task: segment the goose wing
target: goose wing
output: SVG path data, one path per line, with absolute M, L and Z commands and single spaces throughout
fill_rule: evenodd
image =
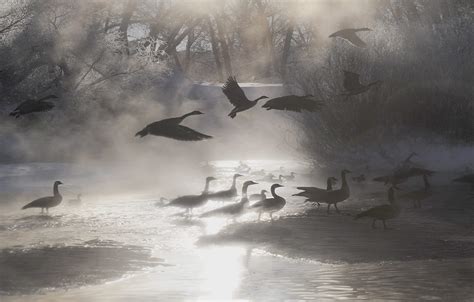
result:
M 345 32 L 339 36 L 345 39 L 355 46 L 363 48 L 367 46 L 367 44 L 362 40 L 359 37 L 355 32 Z
M 266 102 L 262 107 L 268 110 L 274 109 L 277 110 L 285 110 L 297 112 L 304 110 L 311 112 L 315 112 L 321 109 L 323 102 L 313 100 L 311 96 L 304 96 L 288 95 L 290 96 L 285 96 L 272 99 Z
M 235 78 L 236 77 L 229 77 L 227 81 L 222 88 L 223 93 L 225 94 L 228 99 L 235 107 L 239 107 L 247 105 L 250 101 L 249 100 L 246 96 L 244 92 L 238 84 Z
M 35 207 L 46 207 L 51 203 L 53 202 L 54 198 L 53 196 L 47 196 L 49 197 L 44 197 L 34 200 L 21 208 L 24 209 Z
M 349 91 L 358 89 L 362 86 L 360 82 L 360 75 L 356 73 L 348 71 L 344 71 L 344 80 L 343 85 L 345 90 Z
M 180 125 L 176 125 L 164 124 L 153 125 L 155 126 L 150 126 L 150 133 L 154 135 L 166 137 L 177 140 L 184 141 L 199 141 L 212 138 L 212 136 L 207 135 L 194 130 L 188 127 Z
M 303 191 L 293 195 L 294 196 L 301 196 L 306 197 L 311 199 L 315 199 L 319 200 L 322 199 L 327 196 L 328 191 L 325 189 L 313 187 L 298 187 L 296 188 Z

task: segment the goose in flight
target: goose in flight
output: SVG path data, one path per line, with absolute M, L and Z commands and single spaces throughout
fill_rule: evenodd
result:
M 186 213 L 191 214 L 193 209 L 201 206 L 205 205 L 209 198 L 208 189 L 209 191 L 209 185 L 211 181 L 216 179 L 213 177 L 207 177 L 205 185 L 203 192 L 199 195 L 188 195 L 182 196 L 172 200 L 167 204 L 162 207 L 169 207 L 169 206 L 182 208 L 186 208 Z
M 178 117 L 170 118 L 155 122 L 148 125 L 144 128 L 141 131 L 137 132 L 135 136 L 143 137 L 149 134 L 151 135 L 160 136 L 182 141 L 199 141 L 212 138 L 213 137 L 196 131 L 190 128 L 180 125 L 180 124 L 186 117 L 194 115 L 200 115 L 204 113 L 197 111 L 193 111 Z
M 474 191 L 474 174 L 469 174 L 453 179 L 454 182 L 458 182 L 470 184 L 471 186 L 471 191 Z
M 262 107 L 268 110 L 274 109 L 275 110 L 284 110 L 296 112 L 300 112 L 304 110 L 311 112 L 316 112 L 320 110 L 324 105 L 324 103 L 320 101 L 314 100 L 312 95 L 301 96 L 291 95 L 287 95 L 289 96 L 284 96 L 271 99 L 266 102 Z
M 317 188 L 307 187 L 299 187 L 297 188 L 304 191 L 299 193 L 295 196 L 302 196 L 306 197 L 311 201 L 328 204 L 327 211 L 329 214 L 330 206 L 333 205 L 338 213 L 340 212 L 337 206 L 337 203 L 341 202 L 349 198 L 350 194 L 350 190 L 346 178 L 346 173 L 352 173 L 348 170 L 342 170 L 341 173 L 342 184 L 340 189 L 328 191 Z
M 348 29 L 343 29 L 338 31 L 334 33 L 329 36 L 330 38 L 334 38 L 338 37 L 343 39 L 349 42 L 355 46 L 363 48 L 367 46 L 365 42 L 359 38 L 359 36 L 355 33 L 362 31 L 372 31 L 371 29 L 367 28 L 346 28 Z
M 326 189 L 314 187 L 297 187 L 297 189 L 302 190 L 304 190 L 303 191 L 296 194 L 293 194 L 293 196 L 297 196 L 306 197 L 305 203 L 310 202 L 317 203 L 318 207 L 320 206 L 319 200 L 320 200 L 325 197 L 325 192 L 334 190 L 332 186 L 338 181 L 335 177 L 328 177 L 327 181 L 327 185 Z
M 269 97 L 265 96 L 262 96 L 252 101 L 247 98 L 244 92 L 239 85 L 234 77 L 229 77 L 227 81 L 222 88 L 223 93 L 224 93 L 232 105 L 234 105 L 234 109 L 230 112 L 228 116 L 232 118 L 235 118 L 238 112 L 245 111 L 255 106 L 259 100 L 264 99 Z
M 380 219 L 383 223 L 384 229 L 387 229 L 386 220 L 392 219 L 398 217 L 401 211 L 401 208 L 396 201 L 394 191 L 394 187 L 390 187 L 388 190 L 388 200 L 390 204 L 376 206 L 356 215 L 354 219 L 356 220 L 365 217 L 369 217 L 373 219 L 372 228 L 376 229 L 376 221 Z
M 381 82 L 382 81 L 377 81 L 366 84 L 365 85 L 360 82 L 360 75 L 356 73 L 344 70 L 344 77 L 343 86 L 345 90 L 345 92 L 341 94 L 341 95 L 349 97 L 349 96 L 356 95 L 363 93 L 369 90 L 371 86 L 375 85 Z
M 269 191 L 265 190 L 261 190 L 261 192 L 257 194 L 251 194 L 249 198 L 250 201 L 260 201 L 266 199 L 266 193 Z
M 286 200 L 282 197 L 276 194 L 275 190 L 280 187 L 284 187 L 282 185 L 278 184 L 274 184 L 271 186 L 271 190 L 272 198 L 267 198 L 256 203 L 249 207 L 251 209 L 255 210 L 259 213 L 258 218 L 259 222 L 262 214 L 263 213 L 269 213 L 271 221 L 273 221 L 273 219 L 272 214 L 280 210 L 285 206 L 286 202 Z
M 55 95 L 49 95 L 42 98 L 35 100 L 27 100 L 23 102 L 14 109 L 9 115 L 18 118 L 22 115 L 24 115 L 36 112 L 43 112 L 48 111 L 54 108 L 54 104 L 50 102 L 46 101 L 46 100 L 50 99 L 59 98 Z
M 225 216 L 233 218 L 235 220 L 239 216 L 243 214 L 246 207 L 249 202 L 247 195 L 247 190 L 249 186 L 257 184 L 256 182 L 250 181 L 245 181 L 242 187 L 242 196 L 240 202 L 228 205 L 205 213 L 199 216 L 205 218 L 205 217 L 220 216 Z
M 230 188 L 226 190 L 219 191 L 212 193 L 211 192 L 208 196 L 210 200 L 225 201 L 232 201 L 237 195 L 236 182 L 236 178 L 244 176 L 240 174 L 234 174 L 232 184 Z
M 58 186 L 62 184 L 64 184 L 60 181 L 55 181 L 53 185 L 53 196 L 43 197 L 35 200 L 22 207 L 22 210 L 30 208 L 41 208 L 41 212 L 42 214 L 45 208 L 47 213 L 48 213 L 49 208 L 57 206 L 61 203 L 62 199 L 62 197 L 60 193 L 59 194 Z

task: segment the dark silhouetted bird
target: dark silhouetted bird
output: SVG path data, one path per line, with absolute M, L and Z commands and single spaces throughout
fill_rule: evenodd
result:
M 236 182 L 236 178 L 244 176 L 240 174 L 234 174 L 232 183 L 231 187 L 227 190 L 223 190 L 212 193 L 209 194 L 209 198 L 210 200 L 223 201 L 232 201 L 237 195 Z
M 341 173 L 342 184 L 340 189 L 328 191 L 318 188 L 308 187 L 297 187 L 305 192 L 300 192 L 298 196 L 303 196 L 307 197 L 311 201 L 315 201 L 328 204 L 327 211 L 329 214 L 330 206 L 333 204 L 339 214 L 339 210 L 337 206 L 337 203 L 341 202 L 349 198 L 350 194 L 350 190 L 346 178 L 346 174 L 351 172 L 347 170 L 342 170 Z
M 216 179 L 213 177 L 207 177 L 205 185 L 203 192 L 199 195 L 188 195 L 182 196 L 172 200 L 167 204 L 162 207 L 169 207 L 169 206 L 182 208 L 186 209 L 186 212 L 192 214 L 192 209 L 205 205 L 209 198 L 208 189 L 209 191 L 209 185 L 211 181 Z
M 23 102 L 18 106 L 8 115 L 13 116 L 16 118 L 21 117 L 19 116 L 24 115 L 36 112 L 43 112 L 48 111 L 54 108 L 54 104 L 50 102 L 47 102 L 46 100 L 55 98 L 59 98 L 55 95 L 49 95 L 42 98 L 35 100 L 27 100 Z
M 204 113 L 197 111 L 193 111 L 180 117 L 170 118 L 155 122 L 148 125 L 143 129 L 141 131 L 137 132 L 135 136 L 143 137 L 149 134 L 150 135 L 161 136 L 177 140 L 184 141 L 199 141 L 212 138 L 213 137 L 196 131 L 190 128 L 180 125 L 180 124 L 186 117 L 194 115 L 200 115 Z
M 240 202 L 232 204 L 204 213 L 199 217 L 207 217 L 224 216 L 233 218 L 235 222 L 235 219 L 239 216 L 243 214 L 246 207 L 249 202 L 247 195 L 247 190 L 249 186 L 257 184 L 256 182 L 250 181 L 245 181 L 242 187 L 242 196 Z
M 266 199 L 266 195 L 265 193 L 269 192 L 266 190 L 261 190 L 261 192 L 257 194 L 251 194 L 249 198 L 250 201 L 260 201 L 264 199 Z
M 35 200 L 22 207 L 22 209 L 33 208 L 41 208 L 41 212 L 42 214 L 45 208 L 47 213 L 48 213 L 49 208 L 57 206 L 61 203 L 62 199 L 62 197 L 60 193 L 59 194 L 58 186 L 62 184 L 64 184 L 60 181 L 55 181 L 53 187 L 53 196 L 43 197 Z
M 382 81 L 376 81 L 365 85 L 360 83 L 360 75 L 356 73 L 348 71 L 344 71 L 344 78 L 343 85 L 345 90 L 346 91 L 340 95 L 348 96 L 357 95 L 365 92 L 369 90 L 371 86 L 375 85 L 381 82 Z
M 235 77 L 229 77 L 227 81 L 222 88 L 223 92 L 231 103 L 235 108 L 230 112 L 228 116 L 232 118 L 236 116 L 238 112 L 241 112 L 249 109 L 255 106 L 259 100 L 264 99 L 269 97 L 265 96 L 262 96 L 252 101 L 247 98 L 244 92 L 238 84 Z
M 272 198 L 267 198 L 263 200 L 257 202 L 249 207 L 249 208 L 258 212 L 259 213 L 258 218 L 258 220 L 260 220 L 262 213 L 269 213 L 271 219 L 273 222 L 273 219 L 272 214 L 280 210 L 285 206 L 286 202 L 286 200 L 282 197 L 277 195 L 275 191 L 278 188 L 283 186 L 279 184 L 274 184 L 271 186 L 271 190 Z
M 301 96 L 291 95 L 287 95 L 289 96 L 284 96 L 272 99 L 266 102 L 262 107 L 268 110 L 274 109 L 275 110 L 285 110 L 289 111 L 300 112 L 304 110 L 311 112 L 316 112 L 320 110 L 324 105 L 324 103 L 313 99 L 315 98 L 311 95 Z
M 308 198 L 304 201 L 306 202 L 310 202 L 317 203 L 317 204 L 319 208 L 320 204 L 319 201 L 326 197 L 325 192 L 333 190 L 332 186 L 338 181 L 335 177 L 328 177 L 327 181 L 327 185 L 326 189 L 314 187 L 297 187 L 297 189 L 302 190 L 304 190 L 303 191 L 296 194 L 293 194 L 293 196 L 299 196 Z M 318 192 L 324 192 L 319 194 L 318 193 Z
M 362 31 L 371 31 L 371 29 L 367 28 L 350 28 L 346 29 L 343 29 L 336 32 L 330 35 L 329 37 L 332 38 L 338 37 L 343 39 L 358 47 L 362 48 L 367 46 L 365 42 L 359 38 L 356 33 Z
M 425 200 L 433 195 L 432 191 L 430 190 L 431 186 L 428 180 L 428 176 L 423 174 L 424 188 L 420 190 L 411 191 L 400 196 L 400 198 L 413 200 L 414 208 L 421 208 L 421 201 Z
M 466 175 L 465 175 L 455 179 L 453 179 L 454 182 L 458 182 L 470 184 L 471 186 L 471 190 L 474 191 L 474 174 L 468 174 Z
M 393 187 L 388 188 L 388 200 L 391 204 L 379 205 L 381 206 L 376 206 L 356 215 L 354 219 L 356 220 L 365 217 L 369 217 L 373 219 L 372 228 L 376 228 L 376 220 L 382 220 L 384 229 L 387 229 L 386 220 L 392 219 L 398 217 L 401 211 L 401 208 L 396 201 Z

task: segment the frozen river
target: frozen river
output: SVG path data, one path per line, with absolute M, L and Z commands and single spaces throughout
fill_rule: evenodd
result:
M 3 165 L 0 181 L 3 202 L 15 195 L 30 196 L 28 191 L 50 191 L 52 182 L 58 177 L 67 184 L 63 187 L 64 202 L 47 215 L 40 215 L 37 209 L 19 210 L 29 199 L 7 203 L 0 213 L 0 301 L 116 301 L 231 300 L 275 301 L 288 300 L 334 300 L 338 299 L 411 301 L 419 300 L 472 301 L 474 297 L 474 239 L 472 226 L 473 200 L 461 194 L 454 201 L 449 190 L 463 190 L 468 188 L 442 185 L 437 199 L 417 211 L 411 208 L 411 203 L 404 203 L 405 208 L 400 218 L 390 223 L 394 230 L 370 229 L 370 221 L 354 221 L 351 215 L 368 205 L 386 202 L 385 189 L 382 185 L 369 184 L 362 186 L 351 183 L 354 197 L 340 205 L 343 214 L 326 213 L 325 209 L 314 210 L 293 196 L 296 184 L 308 184 L 312 182 L 304 176 L 304 166 L 289 162 L 249 161 L 254 170 L 265 169 L 277 175 L 282 165 L 286 173 L 297 171 L 297 183 L 289 182 L 278 192 L 287 199 L 287 205 L 273 225 L 268 221 L 257 222 L 255 213 L 244 214 L 236 224 L 222 219 L 186 219 L 175 209 L 155 206 L 161 196 L 159 187 L 145 194 L 126 194 L 104 195 L 83 193 L 85 198 L 80 206 L 69 205 L 67 200 L 80 190 L 69 182 L 76 181 L 83 192 L 88 180 L 87 172 L 67 175 L 66 165 L 53 164 L 21 165 Z M 213 162 L 216 168 L 213 174 L 219 179 L 211 190 L 228 188 L 237 161 Z M 248 193 L 256 193 L 263 189 L 269 189 L 270 183 L 260 182 Z M 199 213 L 220 206 L 220 202 L 209 202 Z M 238 181 L 239 189 L 243 180 L 261 178 L 248 175 Z M 201 186 L 203 179 L 196 179 L 196 186 Z

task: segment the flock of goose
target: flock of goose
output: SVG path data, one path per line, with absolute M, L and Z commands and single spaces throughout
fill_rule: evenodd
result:
M 273 183 L 270 188 L 271 197 L 267 198 L 267 191 L 263 190 L 258 194 L 253 194 L 248 197 L 247 191 L 249 187 L 258 183 L 251 180 L 245 181 L 242 188 L 240 201 L 203 213 L 198 217 L 226 216 L 234 220 L 244 213 L 249 210 L 257 212 L 259 221 L 263 213 L 268 213 L 272 222 L 273 214 L 285 206 L 286 200 L 277 194 L 276 190 L 281 187 L 283 182 L 295 181 L 295 173 L 284 175 L 280 174 L 277 179 L 273 174 L 266 174 L 264 170 L 251 172 L 250 176 L 262 176 L 259 180 Z M 412 154 L 391 173 L 372 179 L 390 186 L 388 190 L 388 198 L 389 204 L 377 206 L 358 214 L 355 218 L 369 217 L 373 219 L 373 228 L 377 220 L 381 220 L 386 228 L 385 221 L 397 217 L 400 212 L 400 208 L 396 201 L 394 192 L 400 184 L 412 177 L 419 176 L 423 177 L 425 186 L 423 190 L 407 193 L 402 197 L 412 199 L 416 207 L 421 207 L 421 201 L 430 196 L 430 185 L 427 178 L 435 172 L 414 165 L 411 161 Z M 199 195 L 187 195 L 178 197 L 166 203 L 163 198 L 159 204 L 163 207 L 176 207 L 185 209 L 187 215 L 192 215 L 193 210 L 204 205 L 210 200 L 225 202 L 234 200 L 238 195 L 236 184 L 237 178 L 244 176 L 239 173 L 250 173 L 251 167 L 241 162 L 233 177 L 232 185 L 229 189 L 215 192 L 209 192 L 210 183 L 216 178 L 212 177 L 206 177 L 204 190 Z M 203 115 L 201 111 L 193 111 L 178 117 L 168 118 L 149 124 L 135 134 L 141 138 L 149 135 L 165 137 L 181 141 L 199 141 L 213 138 L 181 124 L 188 116 Z M 325 202 L 328 214 L 332 204 L 338 213 L 339 211 L 337 204 L 348 199 L 351 195 L 346 175 L 351 171 L 341 170 L 341 177 L 342 184 L 338 190 L 333 188 L 337 178 L 328 177 L 326 188 L 308 187 L 297 187 L 300 192 L 293 195 L 305 198 L 305 202 L 311 202 L 319 205 Z M 288 95 L 267 100 L 262 107 L 268 110 L 284 110 L 296 112 L 317 112 L 324 106 L 323 102 L 314 99 L 312 95 L 299 96 L 293 95 Z M 248 99 L 235 77 L 230 76 L 222 88 L 223 93 L 234 107 L 227 116 L 234 118 L 239 114 L 256 106 L 259 101 L 269 97 L 261 96 L 253 100 Z M 39 99 L 25 101 L 9 114 L 17 118 L 26 114 L 51 110 L 55 105 L 47 100 L 59 97 L 50 95 Z M 350 71 L 344 71 L 344 77 L 343 86 L 345 90 L 341 95 L 348 97 L 364 93 L 381 81 L 364 84 L 360 83 L 360 75 Z M 22 208 L 41 208 L 42 212 L 61 203 L 62 197 L 57 187 L 63 182 L 55 181 L 53 188 L 53 196 L 45 197 L 33 201 Z M 369 27 L 356 29 L 351 28 L 341 30 L 330 35 L 329 38 L 341 38 L 358 47 L 366 47 L 366 43 L 357 36 L 357 32 L 370 31 Z M 474 174 L 469 174 L 454 181 L 470 183 L 474 190 Z M 353 176 L 353 180 L 360 183 L 366 180 L 365 175 Z M 251 206 L 249 201 L 256 201 Z

